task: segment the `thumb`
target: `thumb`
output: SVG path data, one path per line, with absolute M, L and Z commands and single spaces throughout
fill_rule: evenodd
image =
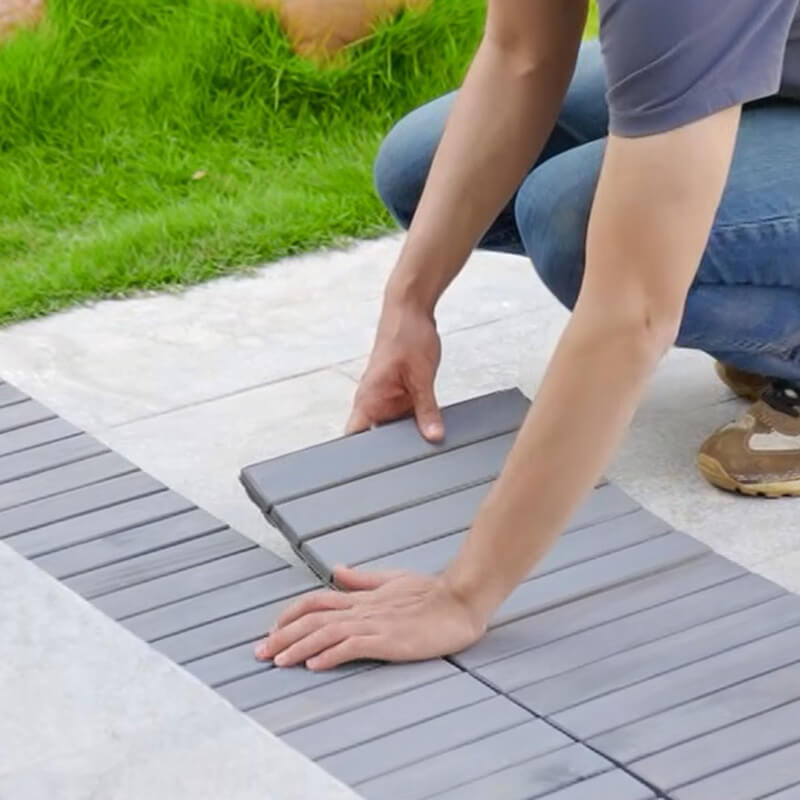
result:
M 445 433 L 443 419 L 434 392 L 432 384 L 423 389 L 412 389 L 414 411 L 418 427 L 423 437 L 430 442 L 439 442 L 443 440 Z
M 369 572 L 341 566 L 336 566 L 333 571 L 334 581 L 338 588 L 350 591 L 367 591 L 379 588 L 391 580 L 403 575 L 403 571 L 375 571 Z

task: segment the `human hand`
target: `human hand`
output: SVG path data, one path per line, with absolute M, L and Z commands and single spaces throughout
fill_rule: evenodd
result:
M 287 667 L 303 663 L 311 670 L 326 670 L 350 661 L 368 659 L 397 662 L 417 661 L 455 653 L 475 643 L 486 631 L 488 620 L 466 600 L 458 595 L 444 576 L 426 576 L 405 572 L 370 572 L 338 567 L 334 572 L 336 583 L 348 592 L 324 591 L 309 594 L 288 608 L 280 617 L 270 635 L 256 646 L 256 657 L 262 660 L 274 659 L 276 666 Z
M 409 414 L 415 415 L 420 434 L 429 441 L 436 442 L 444 438 L 444 427 L 440 410 L 434 394 L 434 381 L 441 357 L 441 343 L 434 320 L 429 314 L 411 307 L 390 305 L 384 308 L 370 359 L 355 396 L 352 411 L 345 430 L 348 434 L 360 432 L 374 425 L 393 420 Z

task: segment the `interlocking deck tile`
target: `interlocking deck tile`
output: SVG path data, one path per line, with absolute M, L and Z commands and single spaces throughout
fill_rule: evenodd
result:
M 780 668 L 800 659 L 800 627 L 794 627 L 635 684 L 607 694 L 557 714 L 553 718 L 556 724 L 582 740 L 586 740 L 605 732 L 743 681 Z M 515 693 L 514 697 L 525 705 L 524 693 Z
M 574 707 L 606 694 L 695 662 L 720 654 L 768 635 L 800 625 L 800 598 L 793 595 L 785 595 L 754 607 L 725 616 L 658 640 L 609 657 L 518 690 L 515 696 L 539 714 L 552 715 L 566 708 Z M 800 627 L 794 632 L 800 643 Z
M 5 407 L 19 403 L 29 399 L 28 395 L 25 394 L 14 386 L 0 381 L 0 407 Z
M 24 556 L 32 558 L 96 539 L 128 529 L 159 521 L 195 509 L 191 502 L 170 490 L 118 504 L 114 506 L 57 522 L 6 538 L 7 543 Z
M 175 514 L 150 522 L 146 520 L 120 531 L 104 534 L 99 537 L 56 550 L 34 558 L 36 564 L 58 578 L 67 578 L 118 561 L 174 545 L 225 528 L 222 523 L 205 512 L 191 506 Z M 73 520 L 72 530 L 82 523 L 84 516 Z M 160 495 L 150 495 L 147 500 L 160 498 Z M 106 518 L 115 516 L 112 508 Z M 137 500 L 142 508 L 147 504 Z
M 682 598 L 691 604 L 693 595 L 707 589 L 747 575 L 746 570 L 733 562 L 716 556 L 706 556 L 570 602 L 564 605 L 531 615 L 492 629 L 484 638 L 467 650 L 454 656 L 454 660 L 466 669 L 472 669 L 607 623 L 618 623 L 622 629 L 630 615 Z
M 236 614 L 153 641 L 153 647 L 180 664 L 254 641 L 267 633 L 289 601 L 288 599 L 265 604 Z M 122 621 L 123 626 L 127 626 L 129 621 Z
M 242 480 L 262 509 L 268 512 L 273 505 L 395 467 L 514 430 L 519 427 L 529 406 L 528 401 L 516 388 L 472 399 L 443 409 L 446 432 L 446 440 L 438 445 L 429 444 L 419 436 L 414 419 L 407 419 L 386 425 L 369 432 L 368 446 L 363 435 L 342 438 L 247 467 L 243 470 Z
M 197 537 L 137 556 L 131 557 L 64 579 L 65 585 L 84 597 L 90 599 L 134 586 L 139 583 L 164 576 L 240 552 L 246 551 L 258 546 L 249 539 L 229 529 L 223 530 Z
M 306 569 L 287 566 L 277 571 L 208 591 L 124 619 L 125 627 L 146 641 L 164 638 L 232 615 L 291 597 L 319 586 L 317 579 Z M 192 593 L 192 586 L 188 585 L 187 592 Z
M 5 407 L 0 409 L 0 434 L 19 428 L 54 418 L 55 414 L 34 401 L 30 400 Z
M 291 702 L 298 704 L 297 713 L 302 708 L 303 696 L 307 691 L 331 683 L 339 684 L 331 691 L 344 693 L 338 702 L 347 704 L 340 710 L 348 710 L 370 701 L 401 690 L 397 686 L 399 682 L 407 688 L 453 674 L 456 669 L 442 659 L 418 664 L 392 666 L 391 671 L 383 668 L 376 672 L 374 685 L 369 679 L 363 681 L 354 679 L 349 683 L 339 679 L 342 673 L 332 672 L 313 672 L 302 668 L 274 669 L 220 686 L 218 692 L 243 710 L 254 711 L 253 716 L 263 724 L 265 711 L 258 708 L 295 694 Z M 323 713 L 323 708 L 315 704 L 314 709 L 316 714 Z M 363 671 L 365 675 L 374 671 L 368 666 Z M 328 697 L 328 702 L 333 703 L 332 697 Z M 354 665 L 348 667 L 355 672 Z
M 343 712 L 334 718 L 306 726 L 285 735 L 284 740 L 310 758 L 316 760 L 392 733 L 401 729 L 433 719 L 447 713 L 491 698 L 495 693 L 487 686 L 468 674 L 461 673 L 437 682 L 377 701 L 349 712 Z
M 555 792 L 546 796 L 547 800 L 650 800 L 655 797 L 654 793 L 646 786 L 637 781 L 621 769 L 591 778 Z
M 497 696 L 379 738 L 320 760 L 320 765 L 342 781 L 355 786 L 387 773 L 399 770 L 406 766 L 523 724 L 530 721 L 530 714 L 505 697 Z M 540 753 L 569 743 L 569 739 L 545 723 L 537 720 L 531 726 L 527 735 L 531 754 L 535 753 L 532 742 L 538 739 L 542 740 Z M 427 775 L 421 772 L 416 775 L 416 786 L 425 785 L 427 795 L 440 789 L 429 784 Z M 405 796 L 405 791 L 384 791 L 382 797 Z
M 363 706 L 427 684 L 460 675 L 456 668 L 445 661 L 434 660 L 420 663 L 383 665 L 378 668 L 375 663 L 358 662 L 328 673 L 306 673 L 314 676 L 314 682 L 304 690 L 269 702 L 251 710 L 250 715 L 258 722 L 277 734 L 283 735 L 302 727 L 329 720 Z
M 0 484 L 24 478 L 109 451 L 107 447 L 92 437 L 82 434 L 65 439 L 33 447 L 20 452 L 0 457 Z
M 163 485 L 150 476 L 140 471 L 135 471 L 131 473 L 53 496 L 0 512 L 0 538 L 45 526 L 56 522 L 165 490 Z
M 413 749 L 396 751 L 388 748 L 390 737 L 374 742 L 370 752 L 374 754 L 374 762 L 362 765 L 354 764 L 352 773 L 346 768 L 343 774 L 370 774 L 388 766 L 392 771 L 367 781 L 355 781 L 357 790 L 367 799 L 394 798 L 405 800 L 420 800 L 537 756 L 568 747 L 573 743 L 568 738 L 544 722 L 528 718 L 513 726 L 505 725 L 502 730 L 492 730 L 488 720 L 481 721 L 486 733 L 479 738 L 450 730 L 443 732 L 441 739 L 432 739 L 424 735 L 415 740 Z M 505 711 L 500 698 L 480 704 L 486 706 L 493 704 L 498 711 Z M 472 706 L 459 714 L 478 710 L 481 706 Z M 334 759 L 323 759 L 320 763 L 325 767 Z M 332 773 L 345 765 L 337 763 Z M 391 768 L 397 763 L 404 764 L 399 768 Z M 545 775 L 540 775 L 540 781 L 545 782 Z M 419 757 L 430 750 L 430 755 Z M 516 717 L 509 712 L 508 719 Z
M 258 661 L 254 655 L 255 646 L 259 639 L 255 639 L 228 649 L 188 662 L 182 666 L 212 688 L 273 668 L 271 663 Z
M 582 744 L 573 744 L 547 754 L 499 770 L 471 782 L 462 784 L 435 796 L 436 800 L 529 800 L 573 785 L 588 778 L 609 772 L 614 766 Z M 595 795 L 596 800 L 619 800 L 617 793 Z
M 314 561 L 317 571 L 327 574 L 337 564 L 355 565 L 366 562 L 380 565 L 384 556 L 395 556 L 388 561 L 398 561 L 413 548 L 430 543 L 427 549 L 414 552 L 437 553 L 441 555 L 428 562 L 431 571 L 440 570 L 457 551 L 486 491 L 486 486 L 482 485 L 464 492 L 460 492 L 352 527 L 339 530 L 303 543 L 300 550 L 303 556 Z M 548 559 L 539 566 L 538 572 L 559 568 L 559 563 L 578 560 L 593 547 L 599 552 L 607 552 L 670 530 L 669 525 L 637 507 L 629 497 L 615 487 L 608 485 L 594 491 L 581 507 L 569 524 L 567 533 Z M 592 545 L 568 535 L 615 518 L 608 528 L 594 532 Z M 577 556 L 571 559 L 574 550 Z
M 93 604 L 113 618 L 120 619 L 222 587 L 239 584 L 245 580 L 287 568 L 286 564 L 275 555 L 253 544 L 250 548 L 215 560 L 143 582 L 96 598 Z
M 800 760 L 800 743 L 749 761 L 700 781 L 674 791 L 671 796 L 677 800 L 709 800 L 709 798 L 725 798 L 725 800 L 751 800 L 770 797 L 776 792 L 796 785 Z
M 285 535 L 299 543 L 331 531 L 459 490 L 483 483 L 497 476 L 516 436 L 512 433 L 485 440 L 347 483 L 276 505 L 270 515 Z
M 498 625 L 566 603 L 576 599 L 668 568 L 705 555 L 709 552 L 705 546 L 684 534 L 670 533 L 620 551 L 602 556 L 589 562 L 583 562 L 559 571 L 529 580 L 520 585 L 500 607 L 493 618 L 493 624 Z
M 134 466 L 116 453 L 108 452 L 53 470 L 41 473 L 0 485 L 0 510 L 10 508 L 46 498 L 136 471 Z
M 797 697 L 800 684 L 800 661 L 785 667 L 771 671 L 650 716 L 591 739 L 590 744 L 621 763 L 627 763 L 654 754 L 692 739 L 774 709 Z
M 758 576 L 750 574 L 734 580 L 629 616 L 624 621 L 616 620 L 479 667 L 476 671 L 483 679 L 507 692 L 542 681 L 542 694 L 547 700 L 541 712 L 546 713 L 559 695 L 558 687 L 567 685 L 568 700 L 572 699 L 573 676 L 577 687 L 591 683 L 591 678 L 582 679 L 583 674 L 597 676 L 597 671 L 588 666 L 601 661 L 602 672 L 620 665 L 620 661 L 603 661 L 617 655 L 623 665 L 637 664 L 645 657 L 642 647 L 648 645 L 661 651 L 662 645 L 657 640 L 691 629 L 697 634 L 687 633 L 684 638 L 664 640 L 667 647 L 673 643 L 681 658 L 690 658 L 684 647 L 685 642 L 717 632 L 719 628 L 704 624 L 721 618 L 719 627 L 737 626 L 750 618 L 735 613 L 766 602 L 762 613 L 770 615 L 775 606 L 767 601 L 786 594 L 781 588 Z M 553 698 L 548 695 L 548 688 L 554 684 L 546 680 L 563 676 L 563 680 L 557 682 Z M 604 685 L 601 680 L 596 686 L 599 694 Z M 754 638 L 759 634 L 753 629 L 749 635 Z M 669 653 L 663 664 L 669 664 Z M 621 676 L 630 674 L 620 669 Z M 576 699 L 581 700 L 580 687 Z
M 800 800 L 800 782 L 793 784 L 785 789 L 773 794 L 769 794 L 765 800 Z
M 689 741 L 660 753 L 631 764 L 631 769 L 650 783 L 663 787 L 670 791 L 680 786 L 695 782 L 754 758 L 800 741 L 800 699 L 789 704 L 733 725 Z
M 44 444 L 64 439 L 81 434 L 80 430 L 66 421 L 59 418 L 53 418 L 0 434 L 0 456 L 4 456 Z

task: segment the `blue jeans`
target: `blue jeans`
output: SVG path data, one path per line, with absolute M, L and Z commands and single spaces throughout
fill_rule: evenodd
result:
M 800 104 L 768 99 L 745 108 L 730 177 L 698 273 L 688 295 L 677 345 L 702 351 L 742 369 L 771 377 L 800 382 Z M 557 123 L 542 154 L 481 243 L 483 248 L 527 255 L 552 293 L 567 307 L 573 308 L 582 284 L 587 224 L 603 156 L 608 126 L 604 71 L 598 43 L 590 41 L 582 47 L 576 70 Z M 411 221 L 455 96 L 450 94 L 416 110 L 394 126 L 381 147 L 376 164 L 376 189 L 394 217 L 406 228 Z

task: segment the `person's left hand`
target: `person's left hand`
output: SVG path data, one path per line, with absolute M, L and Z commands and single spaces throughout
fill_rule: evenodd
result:
M 262 660 L 274 659 L 275 666 L 286 667 L 303 663 L 311 670 L 325 670 L 353 660 L 368 659 L 398 662 L 422 660 L 455 653 L 474 643 L 485 633 L 488 621 L 456 594 L 444 576 L 426 576 L 405 572 L 368 573 L 346 568 L 337 568 L 334 573 L 336 584 L 348 592 L 322 591 L 308 595 L 290 607 L 282 614 L 270 635 L 256 646 L 256 657 Z

